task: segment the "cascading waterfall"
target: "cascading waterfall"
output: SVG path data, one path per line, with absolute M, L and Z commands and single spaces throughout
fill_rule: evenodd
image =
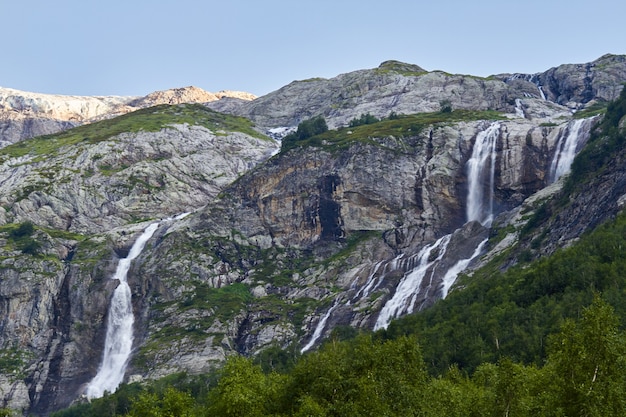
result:
M 493 219 L 493 197 L 495 182 L 496 149 L 497 139 L 500 133 L 500 123 L 496 122 L 490 125 L 485 131 L 480 132 L 477 136 L 473 149 L 471 157 L 467 163 L 468 193 L 467 200 L 466 215 L 467 221 L 478 221 L 485 226 L 489 227 Z
M 132 261 L 141 253 L 147 242 L 158 228 L 159 223 L 151 223 L 134 243 L 127 257 L 120 260 L 113 278 L 118 280 L 119 284 L 112 296 L 108 320 L 104 351 L 102 362 L 98 372 L 85 391 L 88 398 L 99 398 L 106 392 L 114 392 L 123 379 L 132 347 L 134 318 L 131 299 L 131 291 L 127 281 L 127 274 Z
M 374 330 L 386 328 L 392 319 L 404 313 L 411 313 L 414 308 L 414 304 L 422 282 L 428 271 L 432 274 L 434 273 L 433 265 L 441 260 L 447 248 L 451 235 L 445 235 L 432 244 L 424 247 L 417 255 L 418 262 L 417 266 L 405 274 L 398 285 L 392 298 L 386 302 L 379 314 L 378 318 L 375 324 Z M 434 250 L 439 250 L 437 259 L 429 260 Z
M 555 150 L 555 153 L 551 163 L 549 178 L 551 183 L 555 182 L 562 176 L 569 173 L 572 163 L 576 155 L 578 145 L 583 136 L 582 134 L 583 128 L 586 119 L 578 119 L 570 122 L 564 131 L 559 137 Z
M 546 100 L 546 98 L 543 88 L 538 79 L 537 74 L 535 74 L 531 76 L 529 81 L 536 85 L 540 94 L 541 98 L 544 100 Z
M 418 298 L 423 286 L 427 292 L 432 289 L 434 275 L 442 272 L 440 265 L 444 257 L 453 234 L 449 234 L 442 237 L 433 243 L 422 248 L 417 255 L 406 257 L 401 255 L 386 263 L 375 264 L 363 287 L 355 295 L 352 300 L 355 301 L 366 297 L 382 283 L 387 272 L 402 270 L 406 271 L 399 283 L 393 296 L 385 303 L 378 316 L 373 330 L 386 328 L 391 320 L 403 314 L 411 314 L 415 309 Z M 495 180 L 496 152 L 497 140 L 500 134 L 500 123 L 494 122 L 488 128 L 477 135 L 471 157 L 467 163 L 468 190 L 467 201 L 467 221 L 479 221 L 484 227 L 490 227 L 493 217 L 493 204 Z M 481 254 L 488 240 L 483 239 L 468 258 L 459 260 L 446 270 L 440 283 L 440 294 L 445 298 L 458 275 L 477 257 Z M 311 339 L 300 351 L 304 352 L 312 348 L 321 337 L 329 318 L 338 306 L 337 300 L 319 321 Z M 425 277 L 429 277 L 429 284 L 422 285 Z
M 375 290 L 382 281 L 382 279 L 384 276 L 384 270 L 377 281 L 376 277 L 378 272 L 380 268 L 384 261 L 378 261 L 375 265 L 373 270 L 368 277 L 367 281 L 355 295 L 353 299 L 355 300 L 361 298 L 367 297 L 374 290 Z
M 488 128 L 477 135 L 472 154 L 467 164 L 468 187 L 467 204 L 467 221 L 479 221 L 484 227 L 490 227 L 493 217 L 493 203 L 495 180 L 496 146 L 498 137 L 500 133 L 500 123 L 494 122 Z M 411 266 L 404 275 L 397 287 L 393 297 L 387 301 L 381 310 L 374 327 L 375 330 L 387 327 L 392 319 L 404 314 L 413 312 L 425 278 L 429 273 L 431 283 L 437 267 L 445 255 L 452 235 L 448 234 L 440 238 L 435 242 L 422 248 L 416 257 L 418 261 L 416 266 Z M 483 239 L 468 258 L 459 260 L 445 271 L 441 283 L 441 296 L 445 298 L 457 277 L 472 261 L 482 253 L 488 239 Z M 439 251 L 433 260 L 431 255 L 435 250 Z M 368 286 L 373 278 L 373 273 L 368 280 Z M 430 289 L 431 285 L 427 285 L 426 291 Z M 381 266 L 377 265 L 375 271 Z M 392 262 L 397 262 L 397 258 Z
M 107 328 L 103 357 L 99 370 L 86 389 L 85 394 L 89 399 L 102 397 L 105 392 L 114 392 L 123 380 L 130 355 L 132 350 L 134 317 L 132 306 L 131 291 L 127 281 L 127 275 L 132 261 L 140 255 L 149 239 L 151 238 L 162 222 L 182 219 L 190 213 L 184 213 L 173 218 L 169 218 L 162 221 L 153 223 L 148 226 L 134 243 L 127 257 L 120 260 L 112 279 L 117 279 L 119 283 L 112 296 L 108 317 Z

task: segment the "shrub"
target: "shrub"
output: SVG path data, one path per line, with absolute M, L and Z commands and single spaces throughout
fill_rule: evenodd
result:
M 286 151 L 297 146 L 297 142 L 305 140 L 328 131 L 328 127 L 324 117 L 320 115 L 314 118 L 301 122 L 298 126 L 297 131 L 284 137 L 282 141 L 281 151 Z
M 12 238 L 17 239 L 25 237 L 30 236 L 34 233 L 34 226 L 32 222 L 28 221 L 27 222 L 21 223 L 17 228 L 13 230 L 10 234 Z
M 352 119 L 349 123 L 349 127 L 355 127 L 357 126 L 371 124 L 379 122 L 380 120 L 374 116 L 373 116 L 369 113 L 365 114 L 361 114 L 361 115 L 358 119 L 356 118 Z
M 451 113 L 452 111 L 452 106 L 451 101 L 446 99 L 447 100 L 442 100 L 440 103 L 440 112 L 443 113 Z

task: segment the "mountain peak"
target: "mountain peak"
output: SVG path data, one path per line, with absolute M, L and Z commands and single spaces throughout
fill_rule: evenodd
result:
M 162 104 L 200 103 L 216 101 L 222 98 L 227 97 L 237 98 L 245 100 L 252 100 L 257 97 L 249 93 L 234 91 L 221 91 L 217 93 L 212 93 L 195 86 L 186 86 L 188 87 L 177 88 L 153 92 L 139 99 L 132 102 L 130 106 L 137 107 L 144 107 Z
M 398 72 L 403 73 L 422 73 L 427 71 L 419 66 L 414 64 L 405 63 L 400 61 L 394 60 L 388 60 L 383 62 L 379 65 L 378 69 Z

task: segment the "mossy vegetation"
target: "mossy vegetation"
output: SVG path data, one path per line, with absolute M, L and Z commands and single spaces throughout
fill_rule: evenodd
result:
M 377 73 L 382 74 L 392 72 L 400 74 L 406 76 L 418 76 L 423 75 L 428 73 L 427 71 L 416 65 L 393 60 L 382 62 L 376 70 Z
M 15 347 L 0 349 L 0 374 L 5 375 L 9 375 L 16 379 L 23 378 L 24 376 L 23 371 L 29 356 L 28 352 L 21 350 Z
M 238 313 L 245 310 L 248 303 L 253 299 L 248 285 L 241 283 L 235 283 L 218 288 L 209 287 L 206 283 L 197 282 L 193 291 L 180 304 L 182 311 L 190 309 L 209 310 L 213 312 L 213 316 L 219 319 L 223 322 L 230 320 Z
M 604 101 L 598 101 L 589 106 L 582 110 L 576 112 L 573 116 L 574 119 L 580 119 L 587 118 L 599 115 L 602 115 L 606 113 L 609 103 Z
M 5 232 L 7 236 L 10 245 L 9 249 L 14 248 L 21 251 L 23 254 L 34 255 L 38 255 L 41 248 L 41 244 L 34 235 L 36 230 L 35 225 L 31 222 L 27 221 L 19 224 L 9 224 L 0 227 L 0 232 Z

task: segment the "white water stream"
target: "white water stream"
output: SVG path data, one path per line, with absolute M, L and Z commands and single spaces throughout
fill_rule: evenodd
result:
M 123 380 L 132 349 L 134 320 L 131 291 L 127 281 L 127 276 L 132 261 L 140 255 L 149 239 L 151 238 L 162 222 L 182 219 L 190 213 L 184 213 L 173 218 L 150 224 L 136 240 L 126 258 L 120 259 L 112 279 L 117 279 L 119 283 L 112 296 L 108 317 L 106 337 L 102 361 L 99 370 L 86 389 L 85 394 L 89 399 L 102 397 L 105 392 L 113 393 Z
M 301 353 L 305 352 L 314 346 L 317 341 L 321 337 L 324 330 L 326 326 L 326 323 L 334 310 L 338 307 L 339 304 L 337 298 L 334 303 L 331 307 L 326 313 L 320 320 L 309 342 L 301 349 Z
M 420 290 L 421 284 L 429 269 L 433 275 L 434 271 L 431 267 L 443 257 L 447 248 L 451 235 L 445 235 L 433 243 L 422 248 L 417 255 L 418 262 L 416 267 L 408 271 L 403 277 L 397 287 L 393 297 L 386 302 L 380 312 L 373 330 L 376 330 L 387 327 L 392 319 L 404 313 L 409 313 L 413 311 L 415 299 Z M 438 250 L 437 258 L 429 261 L 433 250 Z
M 456 280 L 457 276 L 468 266 L 473 259 L 480 255 L 482 251 L 488 240 L 488 238 L 486 238 L 477 246 L 473 253 L 469 258 L 460 260 L 453 266 L 448 270 L 442 280 L 443 285 L 442 292 L 442 298 L 446 298 L 450 289 Z
M 549 178 L 551 183 L 555 182 L 562 176 L 569 173 L 573 161 L 576 155 L 576 151 L 579 143 L 582 138 L 583 127 L 585 123 L 585 119 L 578 119 L 569 123 L 564 132 L 560 135 L 556 145 L 554 156 L 551 163 Z
M 494 122 L 484 131 L 480 132 L 477 136 L 473 149 L 471 157 L 467 163 L 468 193 L 467 197 L 466 216 L 467 221 L 477 220 L 485 226 L 489 227 L 493 219 L 493 197 L 495 181 L 496 146 L 498 137 L 500 133 L 500 123 Z
M 536 85 L 540 94 L 541 98 L 544 100 L 546 100 L 546 96 L 543 90 L 543 88 L 538 79 L 537 74 L 535 74 L 530 77 L 529 81 Z

